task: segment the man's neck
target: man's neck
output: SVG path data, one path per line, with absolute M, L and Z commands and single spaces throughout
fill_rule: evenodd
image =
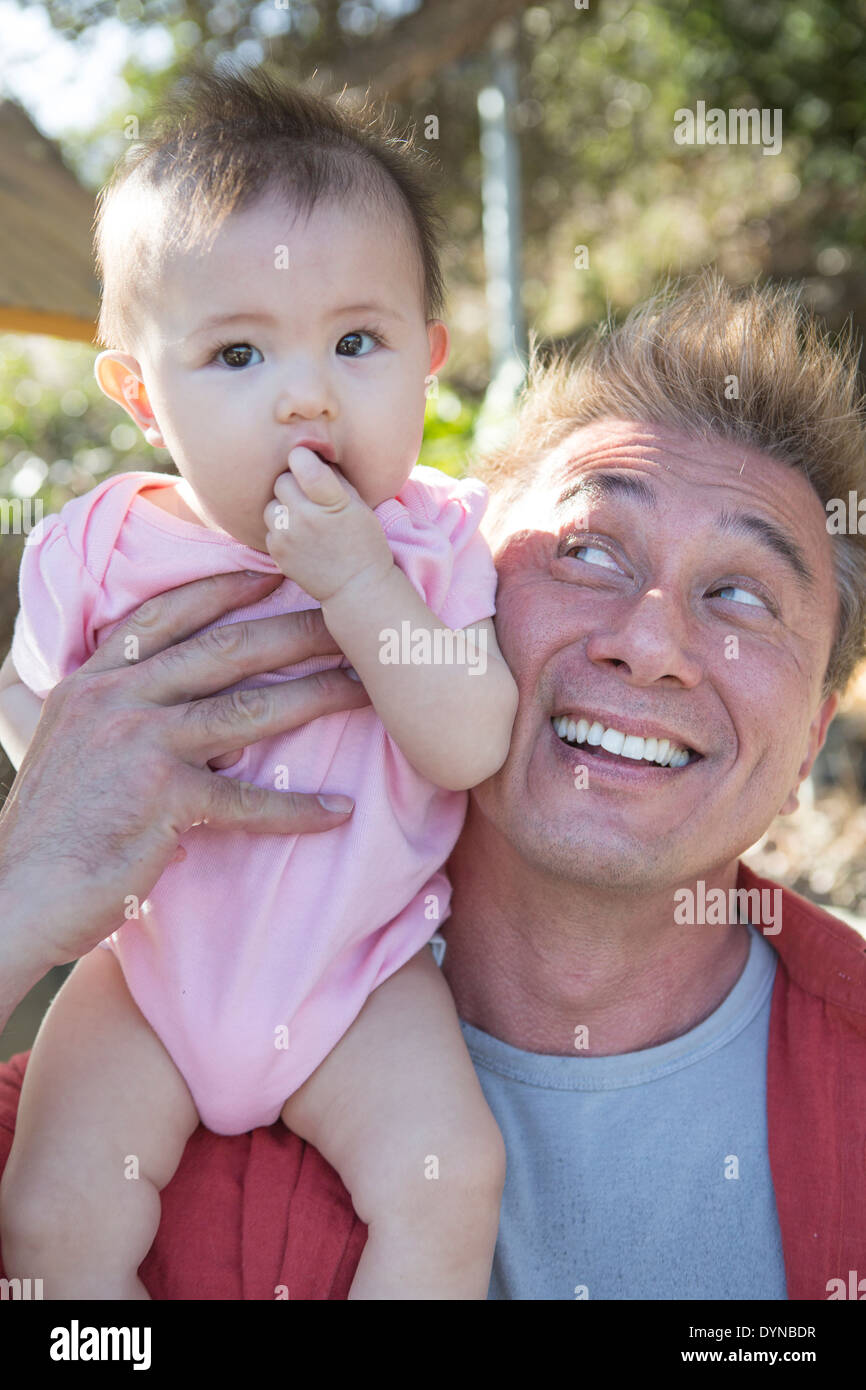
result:
M 552 1055 L 612 1055 L 650 1048 L 688 1032 L 714 1011 L 736 983 L 748 958 L 749 938 L 746 926 L 678 925 L 673 920 L 673 887 L 658 893 L 616 893 L 556 879 L 528 864 L 470 802 L 468 820 L 448 866 L 453 886 L 452 915 L 444 925 L 447 949 L 443 968 L 462 1020 L 522 1050 Z M 723 875 L 712 875 L 712 887 L 736 887 L 736 862 Z

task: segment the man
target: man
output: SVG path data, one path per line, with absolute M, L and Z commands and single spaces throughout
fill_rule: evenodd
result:
M 507 1142 L 508 1172 L 491 1296 L 509 1298 L 828 1298 L 866 1256 L 866 964 L 862 939 L 835 919 L 750 874 L 737 861 L 779 812 L 792 811 L 865 640 L 866 537 L 828 532 L 826 503 L 866 489 L 866 427 L 856 399 L 854 353 L 828 344 L 783 291 L 735 294 L 708 276 L 670 299 L 645 306 L 576 361 L 534 371 L 514 439 L 487 468 L 497 501 L 491 527 L 499 574 L 496 629 L 521 693 L 510 753 L 500 773 L 473 791 L 466 826 L 450 863 L 454 893 L 444 966 L 484 1088 Z M 140 1274 L 154 1297 L 344 1297 L 364 1235 L 332 1172 L 292 1138 L 268 1130 L 226 1141 L 198 1131 L 164 1197 L 164 1223 Z
M 862 1089 L 866 1075 L 866 964 L 859 936 L 779 890 L 752 896 L 752 932 L 731 912 L 682 912 L 687 903 L 730 903 L 738 884 L 738 855 L 761 836 L 775 814 L 793 810 L 865 637 L 866 537 L 828 534 L 825 503 L 866 485 L 866 435 L 857 409 L 852 358 L 825 345 L 783 293 L 734 294 L 709 276 L 669 302 L 646 306 L 569 368 L 556 367 L 532 383 L 517 436 L 491 465 L 499 481 L 497 632 L 521 693 L 509 757 L 501 772 L 477 789 L 451 865 L 455 891 L 445 967 L 487 1097 L 507 1140 L 508 1172 L 492 1291 L 513 1298 L 716 1298 L 824 1297 L 866 1254 L 866 1186 Z M 664 740 L 688 752 L 657 768 Z

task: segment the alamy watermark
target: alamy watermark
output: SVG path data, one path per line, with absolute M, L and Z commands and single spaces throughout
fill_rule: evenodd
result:
M 778 155 L 782 148 L 782 108 L 737 108 L 726 110 L 719 108 L 708 108 L 703 100 L 696 102 L 696 109 L 680 108 L 674 112 L 674 141 L 680 145 L 701 145 L 746 144 L 763 145 L 763 155 Z
M 841 1300 L 849 1300 L 862 1301 L 866 1300 L 866 1277 L 861 1278 L 856 1270 L 848 1270 L 847 1281 L 843 1277 L 830 1278 L 825 1285 L 828 1301 Z
M 866 535 L 866 497 L 860 499 L 855 491 L 851 490 L 848 494 L 847 502 L 841 498 L 830 498 L 824 506 L 827 513 L 826 529 L 829 534 L 837 534 Z
M 60 1325 L 52 1329 L 49 1357 L 55 1361 L 132 1361 L 134 1370 L 148 1370 L 151 1365 L 151 1327 L 105 1326 L 81 1326 L 77 1319 L 73 1319 L 68 1327 Z
M 485 674 L 487 667 L 487 630 L 437 628 L 430 630 L 425 628 L 413 629 L 409 620 L 403 620 L 399 632 L 393 628 L 382 629 L 379 634 L 380 649 L 379 659 L 382 664 L 411 665 L 467 665 L 470 674 Z
M 44 504 L 41 498 L 25 497 L 27 498 L 0 498 L 0 534 L 24 535 L 29 537 L 31 533 L 36 531 L 43 519 Z M 37 533 L 33 538 L 34 542 L 42 537 Z
M 0 1301 L 23 1301 L 40 1300 L 44 1298 L 42 1278 L 16 1278 L 11 1279 L 5 1278 L 0 1278 Z
M 678 924 L 725 925 L 749 923 L 755 928 L 760 927 L 764 935 L 776 935 L 781 931 L 782 889 L 708 889 L 704 880 L 697 880 L 695 889 L 683 888 L 675 890 L 674 922 Z

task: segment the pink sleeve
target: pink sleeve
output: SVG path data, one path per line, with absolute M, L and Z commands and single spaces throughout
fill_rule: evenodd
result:
M 20 605 L 10 654 L 19 677 L 39 698 L 44 698 L 59 681 L 79 667 L 95 650 L 94 619 L 100 588 L 70 539 L 67 527 L 61 516 L 53 515 L 44 519 L 25 546 L 19 576 Z
M 376 509 L 396 562 L 430 608 L 443 623 L 456 631 L 494 615 L 497 578 L 491 552 L 479 528 L 487 505 L 488 493 L 483 483 L 472 479 L 456 480 L 430 467 L 417 467 L 397 498 L 389 500 Z

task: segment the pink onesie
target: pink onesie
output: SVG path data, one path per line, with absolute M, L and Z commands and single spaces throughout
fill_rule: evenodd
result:
M 260 834 L 198 826 L 183 834 L 186 859 L 168 866 L 145 902 L 101 945 L 115 952 L 133 997 L 185 1078 L 203 1123 L 216 1133 L 233 1134 L 275 1122 L 285 1101 L 319 1064 L 351 1025 L 371 991 L 423 947 L 449 913 L 450 887 L 441 869 L 463 825 L 467 795 L 439 789 L 413 770 L 371 707 L 321 717 L 300 729 L 258 742 L 222 774 L 271 788 L 349 793 L 356 809 L 344 825 L 319 835 Z M 112 476 L 44 521 L 24 550 L 12 657 L 20 678 L 40 697 L 84 662 L 117 625 L 147 598 L 199 577 L 236 570 L 279 572 L 270 557 L 222 533 L 180 520 L 138 495 L 146 487 L 177 485 L 170 476 L 139 472 Z M 443 624 L 458 630 L 494 613 L 496 576 L 489 550 L 478 529 L 488 499 L 484 485 L 417 466 L 399 495 L 375 509 L 397 564 Z M 287 578 L 272 596 L 222 617 L 212 626 L 313 608 L 317 602 Z M 269 684 L 349 662 L 334 656 L 315 658 L 240 683 L 235 688 Z

